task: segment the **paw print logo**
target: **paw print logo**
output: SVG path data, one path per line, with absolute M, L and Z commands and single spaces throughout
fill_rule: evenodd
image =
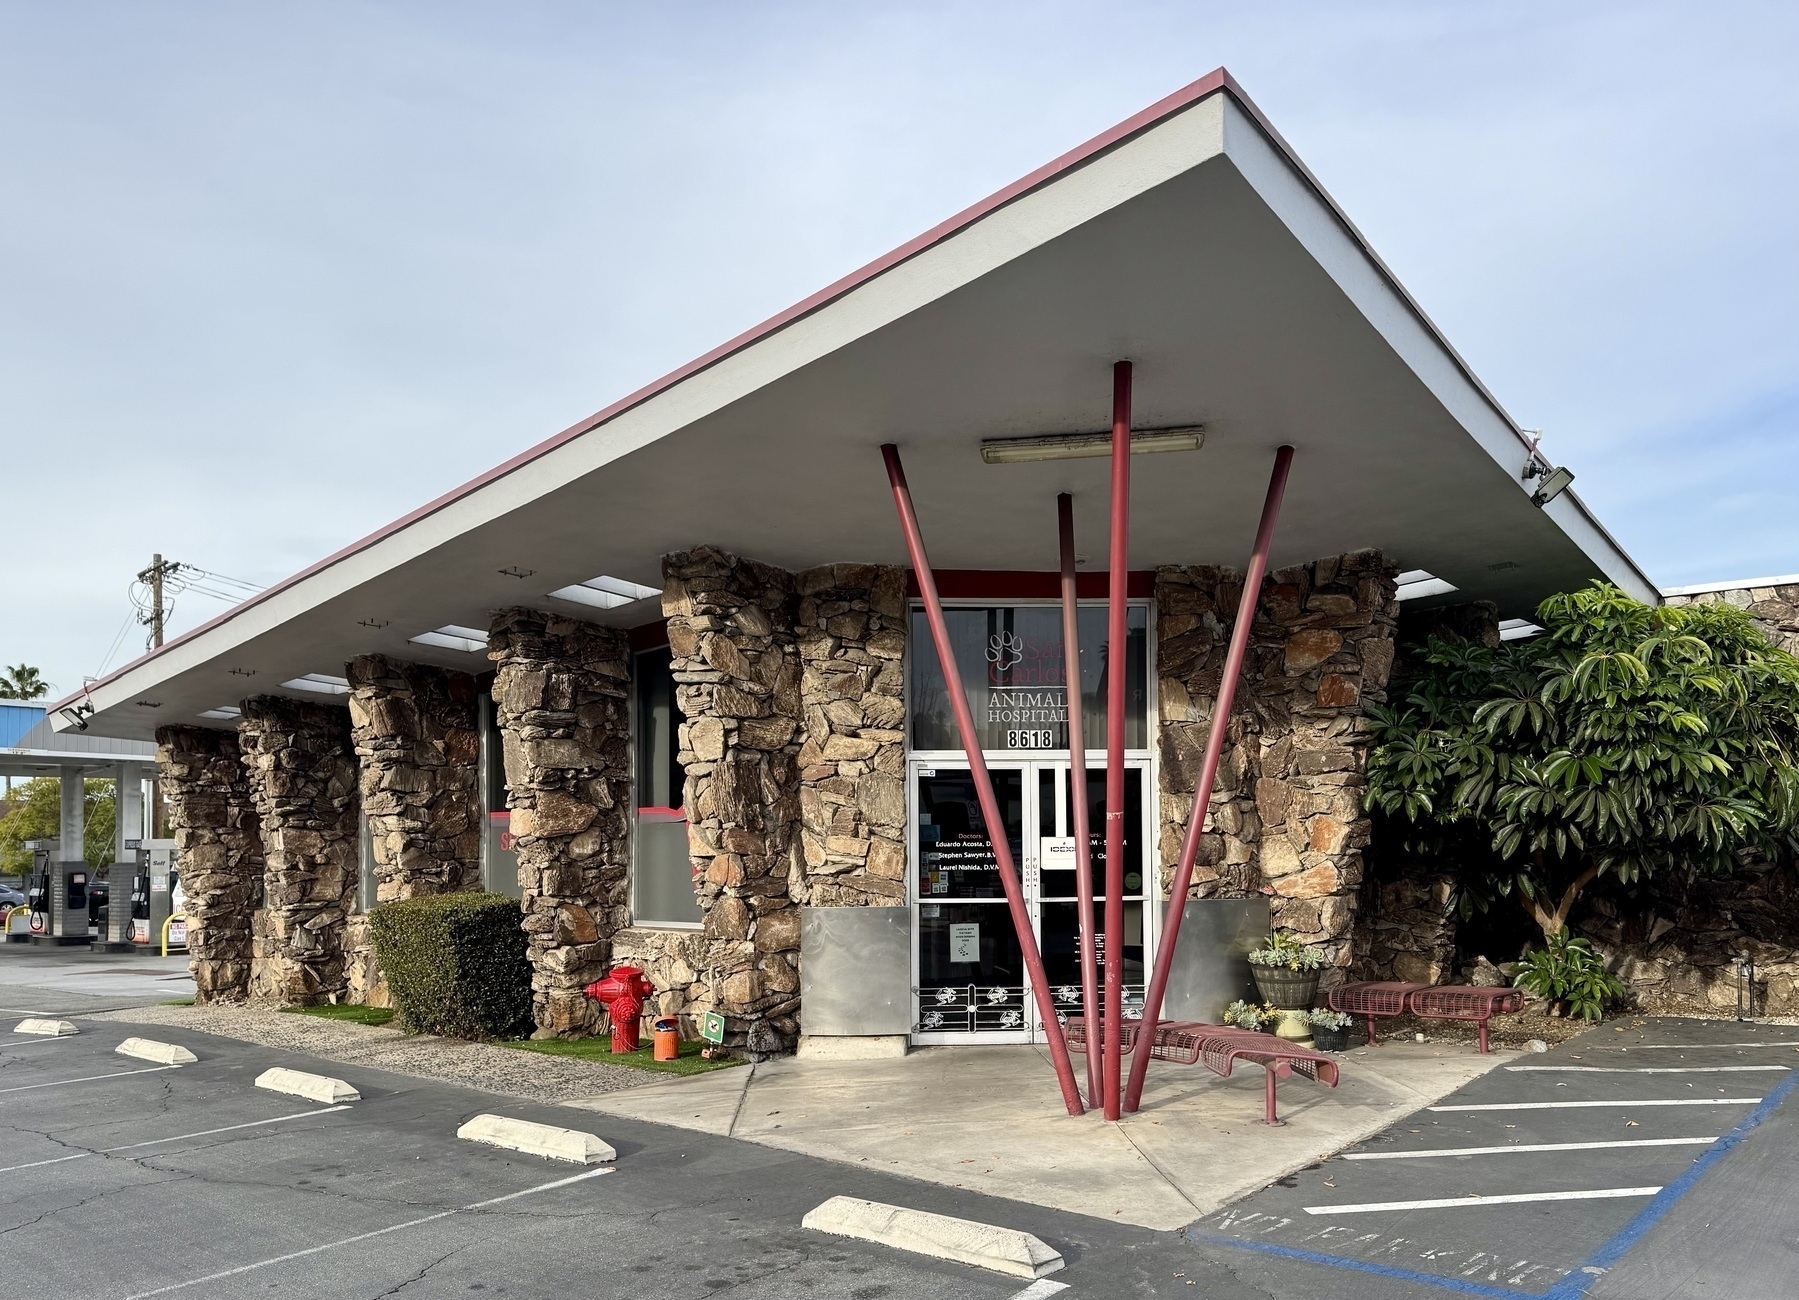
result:
M 997 672 L 1005 672 L 1021 661 L 1023 657 L 1024 643 L 1022 637 L 1012 632 L 999 632 L 990 637 L 986 657 Z

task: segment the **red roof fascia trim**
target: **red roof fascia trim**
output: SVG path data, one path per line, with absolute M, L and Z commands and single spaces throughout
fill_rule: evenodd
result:
M 1032 600 L 1060 600 L 1060 574 L 1053 571 L 940 570 L 933 571 L 940 596 L 951 599 Z M 1081 599 L 1104 599 L 1108 596 L 1109 574 L 1102 573 L 1077 574 L 1077 597 Z M 1127 580 L 1127 599 L 1148 599 L 1154 595 L 1154 570 L 1130 571 Z M 907 595 L 913 598 L 921 596 L 914 571 L 907 570 Z
M 357 553 L 573 440 L 689 377 L 811 313 L 1106 150 L 1220 90 L 1227 90 L 1267 128 L 1265 121 L 1225 68 L 1220 67 L 855 271 L 782 312 L 382 528 L 350 544 L 93 683 L 82 692 L 111 681 L 346 558 Z M 52 712 L 76 697 L 72 695 L 52 706 Z

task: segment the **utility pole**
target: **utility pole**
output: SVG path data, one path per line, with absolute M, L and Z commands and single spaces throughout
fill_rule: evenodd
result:
M 178 563 L 165 564 L 162 555 L 154 554 L 151 566 L 137 575 L 138 580 L 149 587 L 151 595 L 151 606 L 148 614 L 140 614 L 140 618 L 151 627 L 150 648 L 160 648 L 164 643 L 165 606 L 164 593 L 164 581 L 166 574 L 178 568 Z

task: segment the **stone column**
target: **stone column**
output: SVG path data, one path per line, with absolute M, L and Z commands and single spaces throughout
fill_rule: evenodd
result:
M 346 709 L 267 696 L 245 700 L 237 734 L 260 826 L 265 865 L 263 910 L 256 914 L 250 996 L 292 1006 L 345 999 L 349 992 L 344 948 L 346 919 L 353 908 L 358 875 L 357 770 Z
M 801 902 L 812 906 L 897 905 L 905 903 L 905 714 L 903 661 L 907 630 L 904 568 L 833 564 L 798 574 L 797 631 L 804 716 L 803 744 L 798 755 L 802 839 L 806 874 Z
M 685 806 L 704 922 L 703 968 L 697 970 L 695 1010 L 715 1007 L 727 1015 L 727 1042 L 757 1057 L 790 1048 L 797 1039 L 799 919 L 793 896 L 804 889 L 804 868 L 798 845 L 801 671 L 793 631 L 794 580 L 784 571 L 707 547 L 665 557 L 663 598 L 679 706 L 686 719 L 680 734 L 680 760 L 686 771 Z
M 235 732 L 180 725 L 160 727 L 156 733 L 158 778 L 167 806 L 167 826 L 177 845 L 177 862 L 186 899 L 188 946 L 198 1005 L 243 1000 L 249 993 L 252 952 L 252 918 L 262 904 L 264 862 L 259 823 Z M 129 899 L 116 894 L 112 906 L 127 907 Z
M 1323 949 L 1339 972 L 1352 962 L 1352 928 L 1370 822 L 1360 806 L 1368 735 L 1361 713 L 1365 701 L 1383 700 L 1394 651 L 1394 568 L 1377 552 L 1359 552 L 1276 572 L 1262 592 L 1194 878 L 1196 897 L 1271 895 L 1274 924 Z M 1241 585 L 1241 575 L 1210 567 L 1160 568 L 1156 582 L 1162 783 L 1160 855 L 1165 889 L 1183 836 Z
M 376 897 L 379 902 L 474 888 L 480 884 L 477 778 L 476 681 L 473 676 L 424 665 L 394 661 L 378 655 L 354 658 L 345 669 L 352 688 L 349 703 L 352 737 L 360 766 L 361 810 L 369 824 L 377 885 Z
M 629 657 L 627 638 L 616 630 L 527 609 L 507 609 L 494 615 L 489 654 L 497 669 L 493 692 L 500 729 L 531 963 L 537 1036 L 580 1035 L 601 1028 L 604 1013 L 581 990 L 606 972 L 612 935 L 626 923 L 632 795 L 628 697 Z

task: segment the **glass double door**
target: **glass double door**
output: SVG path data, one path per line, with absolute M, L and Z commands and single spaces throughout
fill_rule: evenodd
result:
M 1042 1027 L 971 774 L 965 764 L 919 761 L 911 764 L 912 888 L 917 935 L 915 1040 L 925 1043 L 1038 1041 Z M 1082 919 L 1077 898 L 1072 809 L 1076 797 L 1067 762 L 995 760 L 989 764 L 1006 836 L 1021 874 L 1024 899 L 1059 1016 L 1080 1013 L 1079 937 Z M 1122 948 L 1127 1016 L 1141 1001 L 1154 918 L 1147 916 L 1145 849 L 1149 831 L 1145 801 L 1146 763 L 1130 763 L 1125 771 L 1124 926 L 1117 940 Z M 1089 769 L 1087 799 L 1095 898 L 1089 924 L 1102 960 L 1110 938 L 1104 928 L 1104 760 Z

